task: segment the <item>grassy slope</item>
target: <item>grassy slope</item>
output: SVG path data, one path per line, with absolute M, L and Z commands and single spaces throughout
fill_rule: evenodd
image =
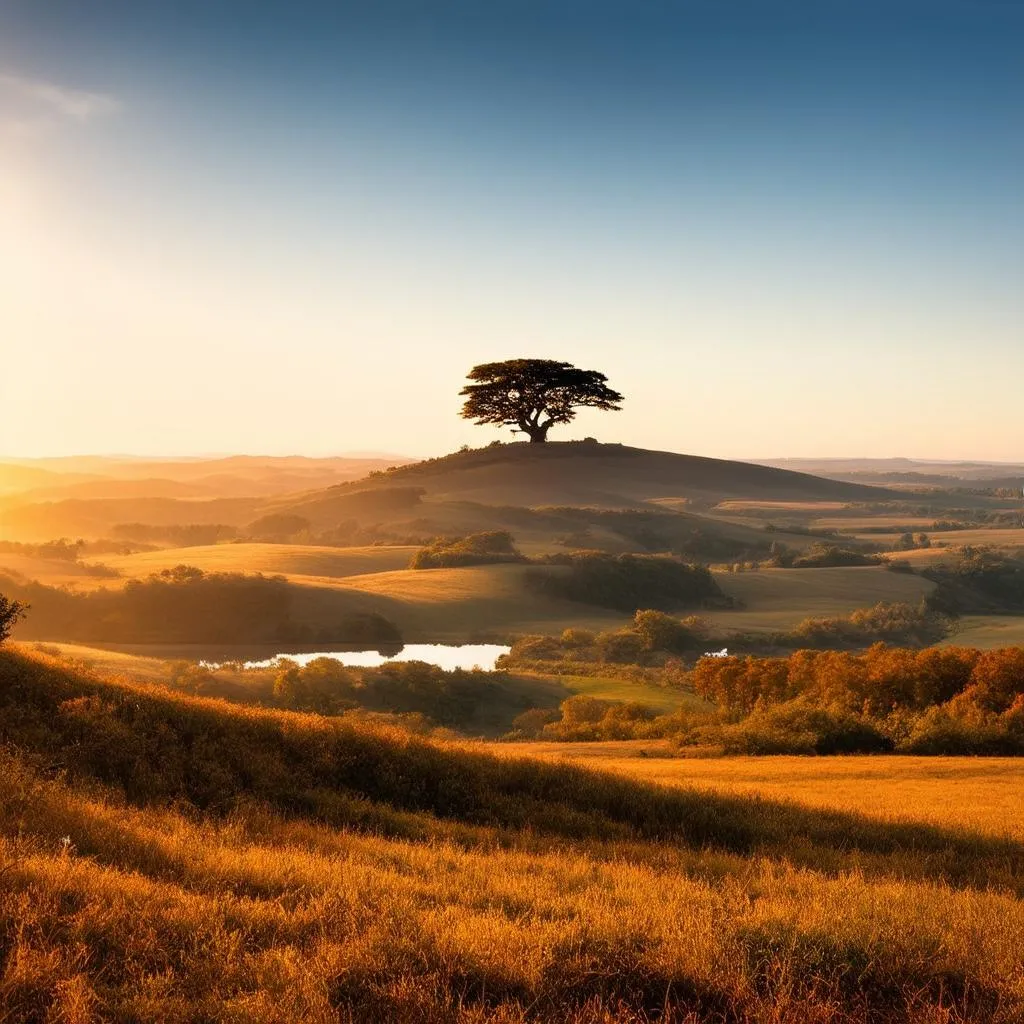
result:
M 653 499 L 684 497 L 718 501 L 732 497 L 793 501 L 885 500 L 886 491 L 746 463 L 610 445 L 556 442 L 540 446 L 526 443 L 476 450 L 408 466 L 392 473 L 332 489 L 339 498 L 359 487 L 420 486 L 432 497 L 517 505 L 564 505 L 633 506 Z M 330 498 L 331 493 L 311 494 L 294 506 L 301 513 Z
M 297 611 L 308 608 L 311 615 L 331 597 L 344 596 L 354 609 L 378 612 L 398 623 L 407 639 L 418 637 L 434 641 L 464 641 L 476 635 L 560 631 L 571 624 L 602 629 L 622 623 L 627 617 L 617 613 L 536 595 L 524 586 L 524 567 L 515 564 L 421 571 L 407 570 L 362 575 L 331 581 L 319 581 L 320 586 L 297 593 Z
M 516 565 L 483 566 L 423 571 L 400 569 L 377 571 L 378 567 L 405 561 L 412 549 L 381 547 L 340 549 L 299 546 L 242 544 L 168 550 L 105 560 L 127 574 L 121 581 L 83 576 L 73 578 L 79 589 L 119 587 L 130 576 L 141 576 L 184 562 L 210 570 L 282 572 L 294 585 L 295 618 L 317 626 L 328 625 L 344 612 L 377 612 L 397 623 L 408 640 L 463 642 L 477 636 L 559 632 L 570 625 L 603 630 L 624 624 L 631 616 L 602 609 L 536 595 L 524 586 L 525 567 Z M 768 569 L 745 573 L 715 573 L 723 592 L 744 602 L 743 609 L 705 613 L 721 628 L 743 630 L 787 629 L 809 616 L 843 615 L 881 601 L 917 601 L 934 586 L 918 576 L 892 573 L 876 566 L 792 570 Z M 25 572 L 54 585 L 58 577 Z M 54 563 L 54 572 L 67 571 Z
M 123 556 L 105 556 L 98 560 L 129 577 L 142 577 L 179 564 L 193 565 L 208 572 L 257 572 L 307 578 L 334 578 L 406 568 L 417 547 L 374 546 L 342 548 L 264 543 L 239 543 L 168 549 Z
M 965 616 L 958 623 L 957 632 L 951 637 L 942 642 L 939 646 L 962 646 L 992 649 L 1009 646 L 1024 646 L 1024 615 L 990 616 Z
M 881 601 L 900 602 L 916 602 L 932 590 L 935 585 L 917 576 L 892 573 L 880 566 L 813 569 L 763 569 L 757 572 L 716 574 L 716 580 L 726 594 L 743 601 L 746 606 L 743 610 L 715 613 L 709 616 L 719 625 L 726 628 L 762 630 L 787 629 L 806 617 L 845 615 L 856 609 L 873 605 Z
M 421 741 L 384 729 L 239 709 L 76 675 L 41 661 L 0 653 L 0 730 L 22 753 L 4 756 L 0 796 L 0 1014 L 17 1021 L 74 1020 L 313 1022 L 355 1021 L 597 1024 L 720 1020 L 761 1024 L 1012 1023 L 1024 1012 L 1019 952 L 1024 939 L 1024 849 L 1016 842 L 985 836 L 999 824 L 951 811 L 942 827 L 644 782 L 520 758 L 494 760 L 478 748 Z M 950 763 L 949 776 L 919 790 L 919 802 L 944 801 L 961 768 Z M 65 780 L 31 769 L 31 762 L 64 764 Z

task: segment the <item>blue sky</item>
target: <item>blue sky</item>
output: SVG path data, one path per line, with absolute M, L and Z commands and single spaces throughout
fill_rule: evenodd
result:
M 1023 458 L 1018 397 L 1024 366 L 1024 7 L 1001 2 L 605 3 L 153 4 L 6 0 L 0 6 L 0 329 L 14 354 L 1 383 L 0 453 L 327 452 L 373 448 L 427 455 L 503 435 L 459 421 L 457 392 L 472 363 L 521 355 L 561 358 L 604 371 L 627 399 L 623 413 L 585 415 L 565 433 L 718 456 L 844 455 Z

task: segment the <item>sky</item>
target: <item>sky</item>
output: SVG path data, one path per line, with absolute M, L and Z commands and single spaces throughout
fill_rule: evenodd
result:
M 621 413 L 586 412 L 551 438 L 584 437 L 718 457 L 846 456 L 1024 460 L 1024 6 L 1014 0 L 679 0 L 314 3 L 91 0 L 0 0 L 0 455 L 247 453 L 320 455 L 368 449 L 427 456 L 514 435 L 459 419 L 459 390 L 474 363 L 525 356 L 560 359 L 603 372 L 626 399 Z

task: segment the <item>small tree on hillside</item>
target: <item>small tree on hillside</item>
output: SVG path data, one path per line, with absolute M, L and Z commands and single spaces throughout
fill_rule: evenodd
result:
M 0 595 L 0 644 L 8 638 L 15 624 L 25 616 L 28 606 L 20 602 L 8 599 L 5 595 Z
M 545 442 L 551 425 L 569 423 L 576 416 L 576 409 L 586 407 L 612 411 L 620 410 L 623 396 L 607 386 L 605 375 L 596 371 L 582 370 L 564 362 L 540 359 L 517 359 L 477 365 L 467 375 L 471 382 L 459 393 L 466 398 L 461 415 L 478 423 L 512 426 L 527 434 L 533 443 Z

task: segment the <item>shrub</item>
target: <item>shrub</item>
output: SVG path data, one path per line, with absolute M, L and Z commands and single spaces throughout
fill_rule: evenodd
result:
M 569 627 L 564 630 L 560 637 L 560 643 L 562 647 L 571 650 L 575 650 L 587 647 L 594 643 L 595 639 L 595 635 L 593 631 L 574 627 Z
M 648 609 L 637 611 L 634 617 L 634 630 L 640 637 L 648 650 L 672 653 L 682 653 L 693 649 L 704 641 L 708 634 L 708 627 L 704 621 L 692 616 L 683 621 L 656 610 Z
M 824 543 L 814 544 L 806 554 L 792 559 L 792 568 L 810 568 L 878 565 L 884 560 L 879 555 L 869 555 L 859 552 L 841 548 L 835 545 Z
M 841 754 L 886 752 L 893 748 L 892 741 L 871 721 L 841 708 L 816 706 L 813 701 L 803 697 L 787 703 L 756 711 L 741 723 L 723 729 L 721 739 L 725 752 L 751 754 L 788 753 Z
M 540 736 L 546 726 L 559 719 L 559 712 L 554 709 L 532 708 L 513 719 L 510 738 L 536 739 Z
M 433 569 L 527 561 L 515 546 L 513 536 L 507 530 L 475 533 L 461 538 L 438 539 L 416 553 L 410 563 L 411 569 Z
M 531 571 L 528 575 L 529 585 L 540 594 L 630 612 L 643 608 L 665 611 L 725 599 L 707 567 L 685 563 L 669 557 L 627 554 L 613 555 L 597 552 L 575 552 L 570 554 L 548 556 L 547 563 L 556 568 Z
M 620 664 L 638 663 L 645 652 L 646 648 L 643 638 L 637 633 L 628 629 L 612 631 L 606 631 L 598 634 L 595 639 L 595 645 L 602 661 Z
M 821 647 L 830 647 L 854 645 L 863 646 L 877 641 L 932 644 L 952 632 L 953 624 L 949 617 L 931 609 L 927 603 L 915 604 L 881 602 L 869 608 L 857 610 L 845 617 L 821 618 L 806 618 L 787 636 L 780 636 L 779 640 L 784 644 Z
M 378 613 L 357 613 L 342 617 L 338 624 L 334 642 L 340 642 L 374 647 L 378 645 L 386 645 L 389 649 L 396 648 L 395 653 L 400 650 L 403 643 L 401 632 L 395 624 Z

